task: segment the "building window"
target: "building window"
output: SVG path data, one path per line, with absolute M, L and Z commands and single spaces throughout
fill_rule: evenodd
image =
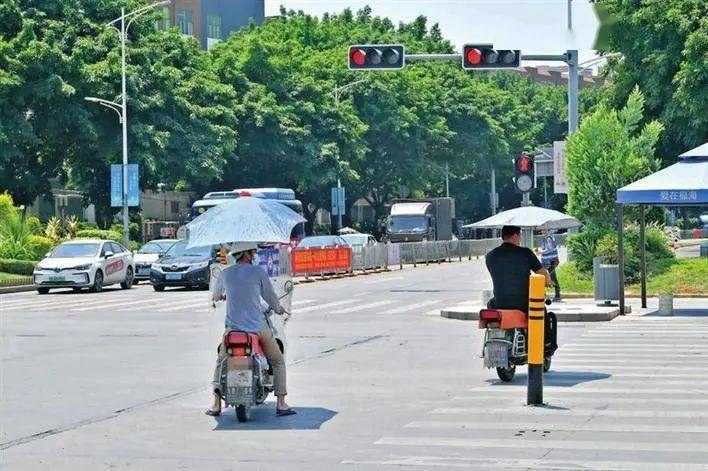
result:
M 207 15 L 207 37 L 214 39 L 222 39 L 222 17 L 215 15 Z
M 164 6 L 159 9 L 159 17 L 156 21 L 155 28 L 160 31 L 167 31 L 170 27 L 170 10 L 168 6 Z
M 184 35 L 194 35 L 193 12 L 190 10 L 183 10 L 178 11 L 177 18 L 177 25 L 180 31 Z

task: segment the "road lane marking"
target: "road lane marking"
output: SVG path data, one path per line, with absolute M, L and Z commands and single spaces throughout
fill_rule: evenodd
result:
M 357 299 L 347 299 L 349 300 L 344 300 L 321 304 L 302 308 L 298 308 L 295 313 L 299 314 L 308 312 L 317 311 L 324 309 L 335 307 L 343 305 L 355 303 L 360 301 Z
M 404 280 L 404 277 L 400 276 L 395 276 L 397 277 L 391 277 L 381 278 L 365 281 L 364 284 L 373 284 L 392 281 Z
M 201 306 L 206 308 L 212 304 L 206 299 L 201 301 L 190 303 L 176 304 L 172 303 L 168 305 L 161 304 L 159 309 L 153 309 L 152 312 L 162 312 L 181 311 L 187 309 L 199 307 Z
M 671 407 L 677 405 L 677 400 L 662 397 L 658 398 L 611 397 L 613 398 L 599 397 L 577 397 L 578 391 L 573 390 L 565 394 L 557 392 L 544 394 L 544 400 L 548 403 L 553 403 L 553 405 L 577 402 L 581 402 L 582 404 L 603 405 L 611 406 L 615 404 L 628 404 L 637 406 L 660 405 L 665 405 Z M 498 394 L 502 391 L 495 391 L 495 394 L 483 395 L 457 396 L 452 398 L 452 402 L 481 401 L 492 401 L 496 398 L 498 400 L 502 398 L 508 400 L 512 399 L 523 398 L 517 391 L 512 394 Z M 708 405 L 708 399 L 696 398 L 681 398 L 679 402 L 683 405 L 685 404 L 700 405 Z
M 393 466 L 397 468 L 414 467 L 419 466 L 428 468 L 435 467 L 444 468 L 507 469 L 536 470 L 582 471 L 665 471 L 671 469 L 679 469 L 683 471 L 705 471 L 705 464 L 681 462 L 663 462 L 655 460 L 643 462 L 629 461 L 592 461 L 584 459 L 580 461 L 549 459 L 518 459 L 502 457 L 484 458 L 462 457 L 430 457 L 424 456 L 418 457 L 406 455 L 408 456 L 379 460 L 344 460 L 340 463 L 344 465 L 383 466 Z
M 302 300 L 293 301 L 290 306 L 295 307 L 300 306 L 306 304 L 310 304 L 316 302 L 317 302 L 317 300 L 311 299 L 306 299 Z
M 612 423 L 603 424 L 590 422 L 586 423 L 566 423 L 562 424 L 537 422 L 524 422 L 518 423 L 481 421 L 457 421 L 453 422 L 441 421 L 415 421 L 405 425 L 404 428 L 427 429 L 447 429 L 512 430 L 538 430 L 578 432 L 605 432 L 628 433 L 691 433 L 708 434 L 708 426 L 698 426 L 682 424 L 676 425 L 650 424 L 634 424 Z
M 417 302 L 419 303 L 409 304 L 393 308 L 382 312 L 382 314 L 397 314 L 412 311 L 422 311 L 425 307 L 437 304 L 443 302 L 440 300 L 434 300 L 436 301 Z
M 674 418 L 681 419 L 708 418 L 708 411 L 679 411 L 671 410 L 667 411 L 647 410 L 635 410 L 593 409 L 557 409 L 541 407 L 525 407 L 491 408 L 482 411 L 478 408 L 466 407 L 441 407 L 428 412 L 430 414 L 439 414 L 443 415 L 456 414 L 478 414 L 483 413 L 487 415 L 501 414 L 518 415 L 530 415 L 536 417 L 556 418 L 561 417 L 586 417 L 590 418 L 597 417 L 637 418 L 668 419 Z M 705 449 L 708 451 L 708 440 Z
M 384 301 L 379 301 L 342 309 L 336 311 L 337 314 L 345 314 L 370 309 L 387 305 L 398 302 L 394 300 L 386 300 Z
M 72 308 L 71 311 L 80 312 L 97 309 L 102 309 L 111 308 L 117 306 L 133 305 L 153 303 L 154 305 L 157 301 L 153 299 L 151 300 L 145 300 L 125 302 L 121 302 L 102 304 L 98 306 L 83 306 L 79 308 Z
M 609 393 L 620 394 L 659 394 L 663 395 L 670 394 L 699 395 L 706 396 L 706 389 L 688 389 L 684 388 L 680 389 L 654 388 L 655 389 L 645 388 L 622 388 L 610 387 L 604 388 L 582 387 L 582 385 L 578 385 L 572 388 L 566 387 L 544 386 L 544 391 L 553 392 L 564 392 L 571 393 L 575 392 L 582 393 L 591 393 L 605 394 Z M 489 386 L 473 388 L 468 389 L 469 392 L 483 392 L 500 391 L 504 389 L 519 391 L 519 394 L 523 394 L 526 390 L 526 385 L 502 385 L 497 383 Z M 592 386 L 597 385 L 597 382 L 591 382 Z

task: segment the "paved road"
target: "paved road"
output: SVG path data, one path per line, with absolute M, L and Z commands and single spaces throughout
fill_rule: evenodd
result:
M 221 320 L 210 312 L 205 292 L 171 291 L 155 294 L 148 285 L 128 291 L 112 288 L 101 294 L 15 294 L 2 297 L 2 379 L 0 468 L 12 470 L 130 469 L 135 470 L 426 469 L 643 469 L 708 469 L 708 374 L 708 327 L 705 317 L 626 317 L 608 324 L 563 324 L 560 350 L 546 381 L 547 408 L 525 408 L 524 371 L 520 371 L 513 385 L 500 385 L 478 358 L 481 336 L 474 323 L 440 319 L 438 308 L 477 297 L 490 285 L 479 261 L 297 286 L 292 320 L 288 326 L 290 403 L 301 412 L 295 417 L 275 418 L 273 401 L 254 411 L 252 423 L 238 424 L 231 410 L 216 420 L 201 414 L 208 403 L 208 384 Z

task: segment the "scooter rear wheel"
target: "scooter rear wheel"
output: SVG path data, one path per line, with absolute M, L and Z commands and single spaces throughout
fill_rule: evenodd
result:
M 508 368 L 503 368 L 497 367 L 496 369 L 498 376 L 502 382 L 511 382 L 515 375 L 516 366 L 515 365 Z
M 250 407 L 245 405 L 238 405 L 236 408 L 236 412 L 237 420 L 240 422 L 248 422 L 250 419 Z

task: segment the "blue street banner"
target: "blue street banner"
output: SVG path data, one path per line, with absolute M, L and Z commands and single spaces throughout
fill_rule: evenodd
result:
M 122 188 L 122 165 L 118 164 L 112 164 L 111 167 L 110 191 L 111 199 L 111 207 L 120 207 L 123 205 Z
M 331 187 L 331 206 L 332 208 L 331 213 L 334 217 L 340 214 L 339 209 L 339 204 L 338 189 L 337 187 L 333 187 L 332 189 Z
M 345 215 L 346 211 L 345 196 L 345 187 L 331 187 L 331 201 L 332 209 L 331 214 L 335 216 L 340 215 Z
M 127 177 L 128 181 L 127 188 L 127 206 L 139 206 L 139 172 L 137 164 L 128 164 L 127 167 L 128 173 Z

